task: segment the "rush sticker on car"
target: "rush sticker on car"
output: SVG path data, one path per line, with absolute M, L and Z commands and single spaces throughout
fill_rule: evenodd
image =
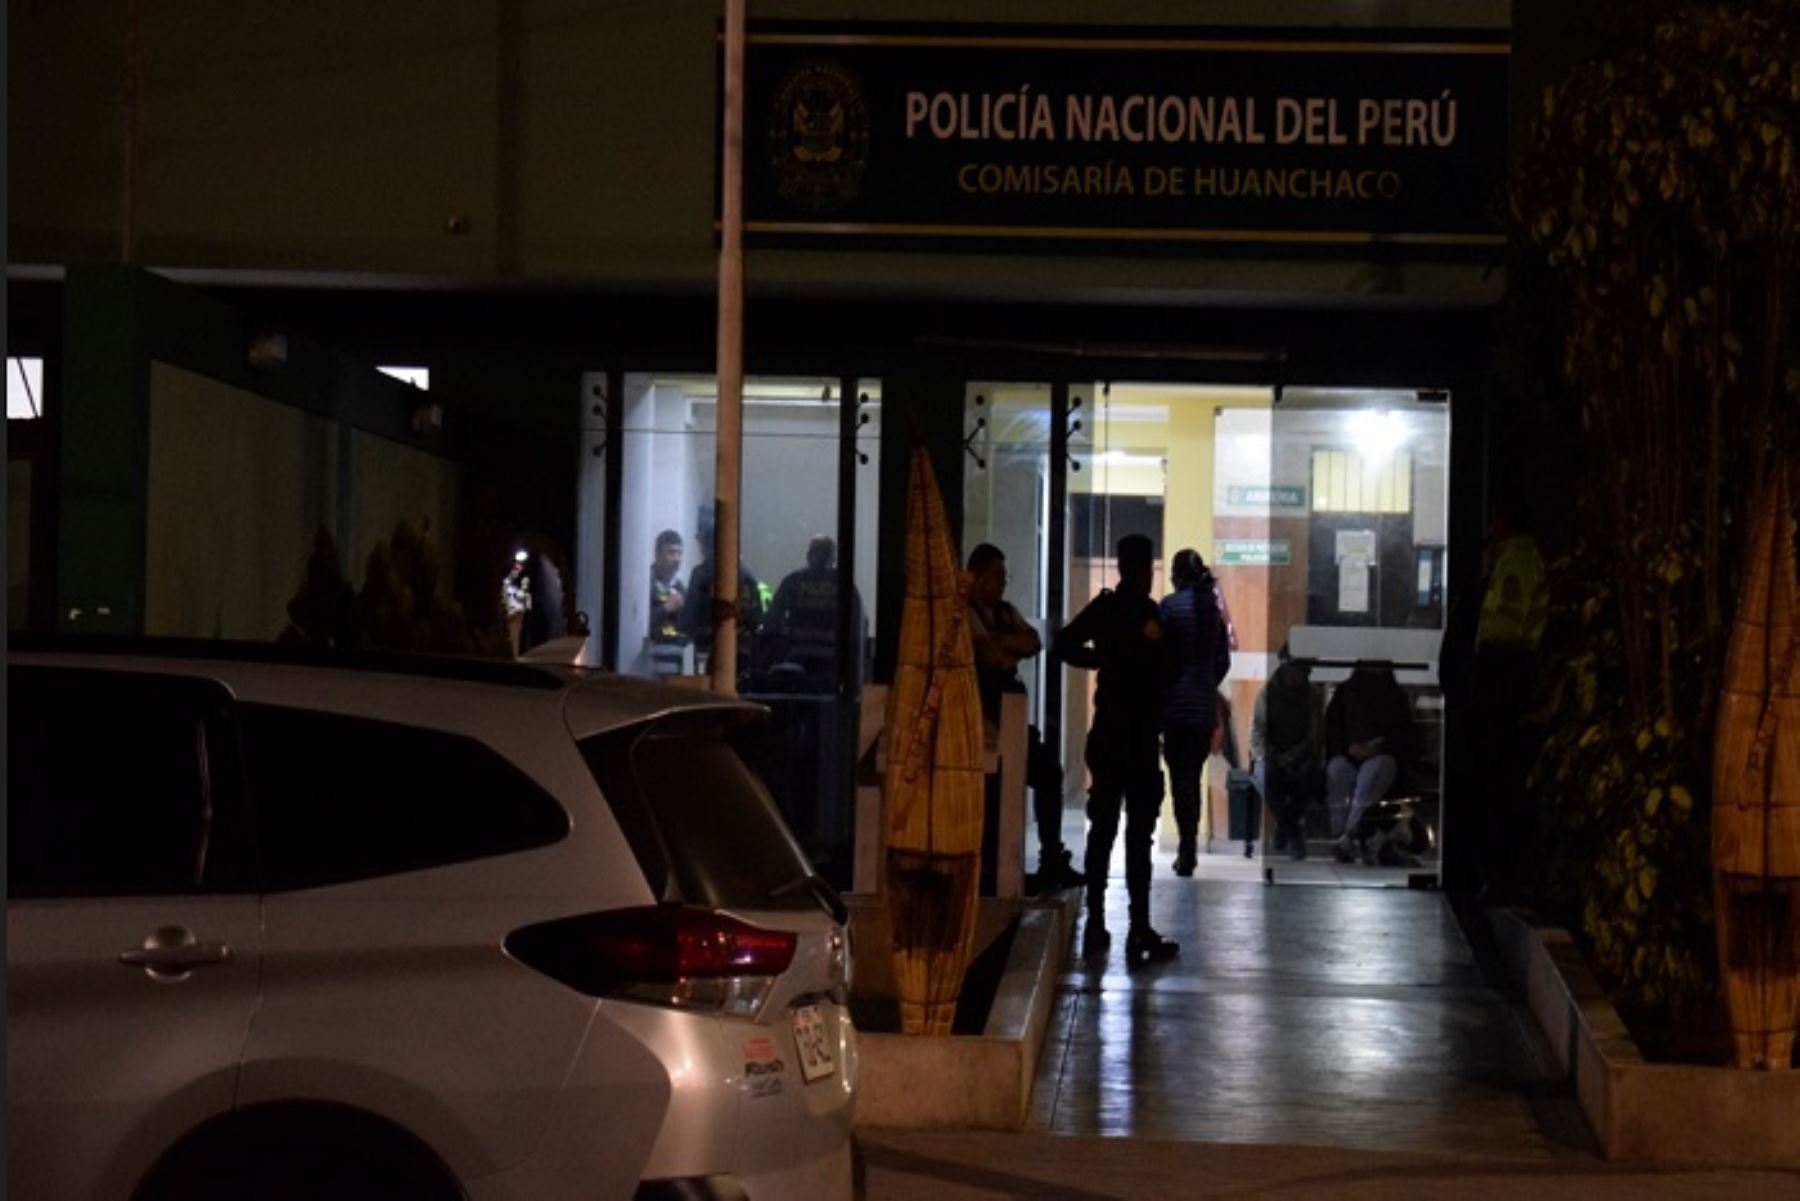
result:
M 744 1076 L 747 1090 L 752 1097 L 766 1097 L 781 1094 L 783 1087 L 783 1077 L 787 1066 L 780 1057 L 773 1040 L 764 1035 L 748 1039 L 744 1048 Z

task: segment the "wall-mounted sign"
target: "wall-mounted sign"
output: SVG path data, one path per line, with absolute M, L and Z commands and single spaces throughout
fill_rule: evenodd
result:
M 1305 510 L 1307 502 L 1307 491 L 1304 485 L 1281 486 L 1231 485 L 1227 490 L 1229 505 L 1235 508 L 1282 510 Z
M 936 244 L 998 246 L 1053 242 L 1160 249 L 1275 247 L 1365 252 L 1378 244 L 1420 254 L 1483 252 L 1504 242 L 1488 214 L 1506 162 L 1508 45 L 1501 37 L 1478 33 L 1139 30 L 859 24 L 833 27 L 787 24 L 752 26 L 746 62 L 746 219 L 749 236 L 766 244 Z
M 1289 540 L 1269 540 L 1238 539 L 1218 541 L 1215 560 L 1219 565 L 1242 566 L 1285 566 L 1291 564 L 1291 546 Z

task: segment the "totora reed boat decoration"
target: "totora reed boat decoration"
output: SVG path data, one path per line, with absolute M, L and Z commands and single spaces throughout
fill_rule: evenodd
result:
M 1800 1008 L 1800 665 L 1800 583 L 1796 574 L 1796 525 L 1789 465 L 1782 463 L 1756 499 L 1743 590 L 1731 636 L 1714 749 L 1712 840 L 1717 943 L 1722 977 L 1732 1021 L 1738 1067 L 1777 1070 L 1791 1067 Z
M 957 563 L 938 486 L 926 451 L 917 449 L 912 460 L 907 516 L 906 592 L 896 670 L 886 718 L 890 750 L 883 786 L 885 890 L 893 935 L 894 971 L 905 1034 L 946 1035 L 950 1032 L 975 932 L 983 825 L 982 723 L 967 616 L 967 582 Z

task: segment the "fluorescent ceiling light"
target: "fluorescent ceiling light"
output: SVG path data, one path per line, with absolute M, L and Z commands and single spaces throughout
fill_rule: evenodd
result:
M 1349 421 L 1350 434 L 1360 456 L 1367 462 L 1383 462 L 1410 439 L 1411 432 L 1405 419 L 1398 413 L 1391 411 L 1358 410 L 1350 414 Z
M 430 384 L 430 373 L 428 368 L 408 366 L 378 366 L 377 369 L 380 373 L 409 384 L 421 390 L 428 391 Z
M 1162 464 L 1163 456 L 1153 453 L 1132 453 L 1115 447 L 1089 456 L 1097 464 L 1116 466 Z

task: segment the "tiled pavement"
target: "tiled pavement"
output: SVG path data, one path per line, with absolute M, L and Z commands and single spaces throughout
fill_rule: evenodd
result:
M 1108 924 L 1117 940 L 1109 956 L 1074 963 L 1062 981 L 1025 1132 L 876 1132 L 865 1135 L 871 1201 L 1031 1198 L 1054 1201 L 1223 1196 L 1266 1198 L 1530 1198 L 1535 1201 L 1671 1198 L 1800 1198 L 1800 1175 L 1750 1172 L 1650 1172 L 1600 1162 L 1574 1098 L 1553 1072 L 1528 1013 L 1489 985 L 1442 896 L 1399 889 L 1268 885 L 1248 880 L 1174 878 L 1158 853 L 1151 920 L 1183 947 L 1174 962 L 1128 971 L 1122 958 L 1126 902 L 1122 878 L 1109 886 Z
M 1102 960 L 1076 960 L 1060 990 L 1031 1113 L 1031 1127 L 1057 1133 L 1336 1146 L 1389 1150 L 1445 1150 L 1545 1159 L 1592 1153 L 1574 1097 L 1556 1079 L 1525 1013 L 1487 986 L 1452 914 L 1440 894 L 1393 889 L 1280 886 L 1170 877 L 1161 863 L 1152 894 L 1152 923 L 1183 946 L 1176 961 L 1130 970 L 1122 962 L 1125 893 L 1120 880 L 1109 886 L 1108 919 L 1116 947 Z

